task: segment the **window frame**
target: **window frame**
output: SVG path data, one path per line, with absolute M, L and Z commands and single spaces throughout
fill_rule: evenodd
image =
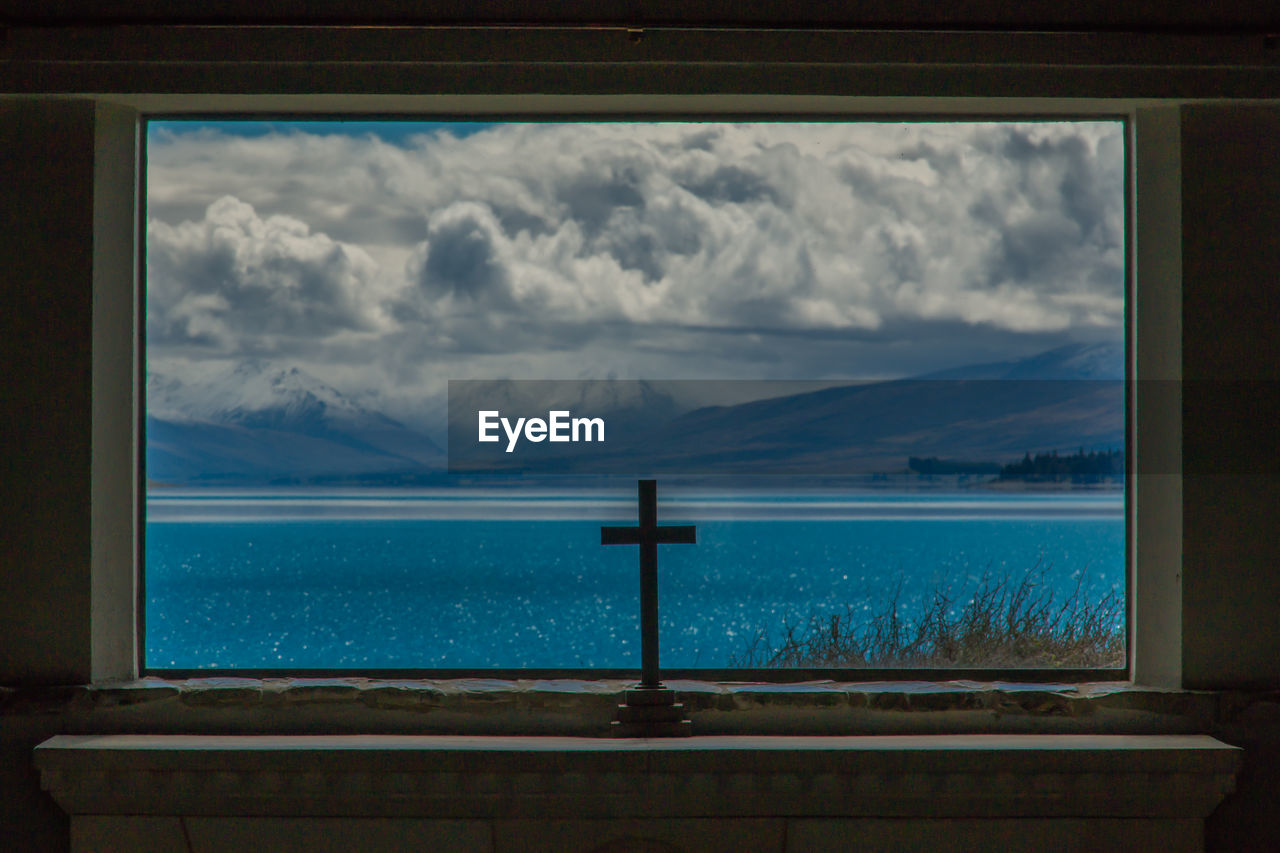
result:
M 133 553 L 134 629 L 132 638 L 134 675 L 175 679 L 223 676 L 258 678 L 358 677 L 404 679 L 444 679 L 468 677 L 503 679 L 621 679 L 636 677 L 638 668 L 472 669 L 406 668 L 384 669 L 338 668 L 161 668 L 145 666 L 145 413 L 146 361 L 145 355 L 146 121 L 197 118 L 344 118 L 501 119 L 664 118 L 904 120 L 1120 120 L 1124 132 L 1126 437 L 1125 543 L 1126 557 L 1126 666 L 1119 669 L 689 669 L 663 668 L 667 680 L 799 682 L 820 680 L 853 681 L 974 681 L 1035 682 L 1134 681 L 1142 669 L 1135 646 L 1139 607 L 1136 597 L 1144 586 L 1136 581 L 1142 568 L 1137 519 L 1139 411 L 1137 407 L 1136 337 L 1139 324 L 1135 266 L 1139 243 L 1136 211 L 1139 107 L 1130 102 L 1097 101 L 1084 110 L 1077 101 L 1055 110 L 1039 100 L 975 108 L 971 99 L 924 99 L 918 110 L 868 99 L 847 99 L 841 110 L 808 111 L 805 98 L 776 100 L 768 111 L 741 109 L 751 98 L 734 98 L 717 110 L 715 99 L 675 96 L 665 99 L 672 106 L 638 112 L 626 108 L 626 97 L 564 96 L 570 101 L 587 101 L 589 109 L 552 110 L 535 105 L 526 112 L 483 108 L 501 97 L 476 96 L 468 110 L 399 112 L 351 111 L 290 111 L 271 109 L 269 104 L 289 101 L 278 96 L 247 96 L 238 100 L 256 105 L 254 109 L 229 112 L 200 109 L 200 99 L 181 110 L 139 110 L 136 115 L 136 239 L 134 305 L 134 452 L 135 464 Z M 427 105 L 439 100 L 427 96 L 420 100 Z M 793 108 L 778 112 L 790 100 Z

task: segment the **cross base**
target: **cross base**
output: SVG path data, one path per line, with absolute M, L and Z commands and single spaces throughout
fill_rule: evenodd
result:
M 611 723 L 613 737 L 686 737 L 691 735 L 691 721 L 684 716 L 684 704 L 676 702 L 676 693 L 663 686 L 630 689 L 625 692 L 625 704 L 618 705 L 617 719 Z

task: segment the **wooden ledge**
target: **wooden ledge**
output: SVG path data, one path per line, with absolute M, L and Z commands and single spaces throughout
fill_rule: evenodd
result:
M 556 737 L 492 737 L 356 735 L 269 736 L 91 735 L 53 737 L 34 751 L 43 785 L 71 815 L 429 816 L 435 818 L 828 817 L 1012 817 L 1203 818 L 1232 790 L 1241 751 L 1204 735 L 993 735 L 778 737 L 725 736 L 657 740 Z

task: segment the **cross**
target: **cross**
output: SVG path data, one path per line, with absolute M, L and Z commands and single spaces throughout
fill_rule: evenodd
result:
M 639 523 L 638 527 L 623 527 L 603 526 L 601 530 L 601 545 L 638 544 L 640 548 L 642 669 L 641 688 L 660 688 L 659 671 L 657 563 L 657 544 L 696 544 L 696 526 L 658 526 L 656 519 L 656 480 L 638 480 Z

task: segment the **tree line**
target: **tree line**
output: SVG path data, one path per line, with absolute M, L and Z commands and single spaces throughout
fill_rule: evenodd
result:
M 1034 454 L 1026 453 L 1022 460 L 1007 464 L 991 462 L 945 459 L 934 457 L 908 457 L 908 468 L 915 473 L 928 476 L 965 475 L 996 475 L 999 480 L 1028 480 L 1091 479 L 1123 476 L 1125 469 L 1124 452 L 1120 450 L 1086 451 L 1081 447 L 1076 453 L 1061 455 L 1056 451 Z
M 1084 451 L 1082 447 L 1075 453 L 1061 456 L 1055 451 L 1033 455 L 1027 453 L 1021 461 L 1001 466 L 998 479 L 1055 479 L 1087 477 L 1109 477 L 1122 476 L 1125 472 L 1124 452 L 1120 450 Z

